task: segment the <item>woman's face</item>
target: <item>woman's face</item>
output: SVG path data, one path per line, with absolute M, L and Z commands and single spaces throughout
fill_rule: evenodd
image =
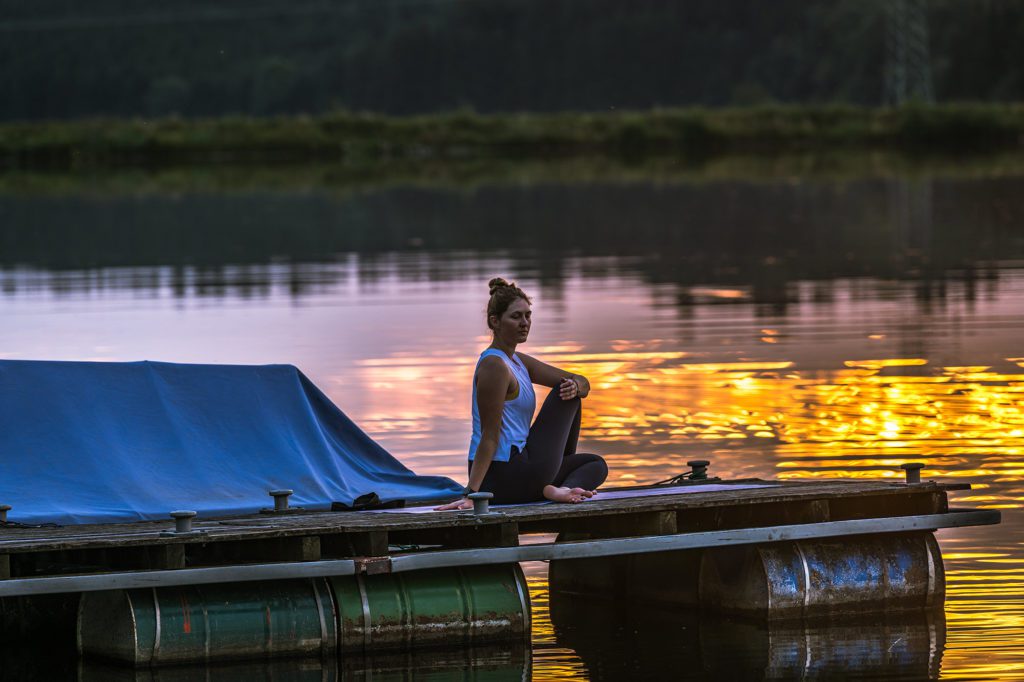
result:
M 511 345 L 524 343 L 527 339 L 531 325 L 531 306 L 524 299 L 520 298 L 514 301 L 497 321 L 497 327 L 492 327 L 496 336 Z

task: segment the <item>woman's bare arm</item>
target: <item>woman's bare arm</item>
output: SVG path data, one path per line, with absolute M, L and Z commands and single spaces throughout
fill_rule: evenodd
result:
M 509 388 L 510 372 L 506 364 L 494 355 L 485 359 L 481 363 L 476 375 L 477 387 L 477 404 L 481 422 L 481 439 L 474 456 L 468 486 L 478 491 L 499 444 L 501 421 L 505 398 Z
M 481 437 L 474 456 L 469 478 L 468 487 L 478 491 L 497 450 L 500 434 L 502 412 L 511 377 L 510 371 L 503 361 L 495 356 L 490 356 L 481 361 L 476 373 L 477 403 L 481 421 Z M 448 510 L 461 508 L 464 500 L 459 500 L 437 508 L 439 510 Z
M 571 373 L 548 364 L 522 353 L 517 353 L 530 375 L 532 381 L 537 384 L 550 387 L 559 386 L 565 378 L 569 378 L 576 382 L 579 389 L 579 397 L 586 397 L 590 391 L 590 384 L 585 376 Z

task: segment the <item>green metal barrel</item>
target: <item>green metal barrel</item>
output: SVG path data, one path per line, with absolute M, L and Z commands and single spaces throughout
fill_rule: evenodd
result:
M 704 553 L 700 573 L 700 601 L 704 608 L 774 619 L 811 617 L 862 612 L 923 610 L 942 606 L 944 598 L 944 572 L 940 551 L 931 531 L 772 543 L 755 546 L 713 549 Z
M 530 628 L 530 603 L 525 578 L 519 565 L 513 564 L 436 569 L 390 574 L 346 576 L 329 579 L 339 611 L 339 646 L 343 652 L 407 649 L 425 646 L 466 646 L 478 643 L 529 637 Z
M 141 666 L 294 656 L 334 656 L 337 642 L 336 614 L 329 587 L 324 579 L 224 584 L 84 593 L 79 604 L 77 634 L 79 652 L 84 655 L 106 658 Z

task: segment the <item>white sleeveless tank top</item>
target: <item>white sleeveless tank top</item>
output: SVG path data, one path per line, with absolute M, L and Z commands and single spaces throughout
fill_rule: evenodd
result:
M 486 356 L 495 355 L 501 357 L 519 384 L 519 393 L 515 399 L 505 401 L 503 406 L 499 442 L 493 461 L 509 461 L 511 454 L 511 448 L 515 445 L 521 452 L 525 446 L 536 404 L 536 397 L 528 371 L 517 355 L 510 359 L 504 352 L 490 347 L 481 353 L 476 368 Z M 476 371 L 474 371 L 472 390 L 472 411 L 473 431 L 468 455 L 471 462 L 474 458 L 482 436 L 480 415 L 477 400 Z

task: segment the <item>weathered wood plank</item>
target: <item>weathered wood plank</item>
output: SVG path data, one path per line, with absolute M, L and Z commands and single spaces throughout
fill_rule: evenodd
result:
M 647 535 L 665 535 L 677 532 L 677 512 L 671 511 L 647 511 L 624 514 L 581 518 L 572 518 L 552 519 L 522 524 L 522 531 L 527 532 L 552 532 L 575 539 L 627 537 Z
M 430 528 L 400 531 L 391 531 L 390 536 L 391 543 L 397 545 L 437 545 L 446 548 L 489 547 L 509 547 L 518 546 L 520 528 L 514 521 L 494 524 L 481 524 L 470 526 L 451 528 Z
M 820 522 L 832 520 L 827 499 L 813 499 L 778 502 L 765 502 L 754 504 L 710 507 L 693 509 L 681 509 L 676 512 L 678 532 L 692 532 L 773 526 Z
M 87 555 L 83 558 L 83 563 L 100 563 L 119 569 L 164 569 L 185 568 L 185 550 L 184 545 L 151 545 L 108 548 L 105 556 L 99 556 L 90 561 Z M 88 552 L 88 549 L 83 549 L 78 552 Z
M 282 537 L 252 540 L 194 544 L 183 546 L 189 566 L 209 566 L 238 563 L 284 561 L 318 561 L 321 557 L 320 538 L 314 535 L 310 536 Z
M 387 531 L 368 531 L 355 533 L 336 533 L 319 536 L 323 557 L 334 559 L 360 557 L 386 556 L 389 552 L 389 548 L 393 541 Z
M 10 556 L 5 554 L 0 554 L 0 580 L 5 579 L 9 579 L 11 576 L 11 571 Z
M 946 492 L 942 490 L 916 490 L 908 488 L 899 493 L 886 495 L 875 495 L 871 494 L 850 498 L 836 496 L 827 500 L 831 516 L 834 520 L 839 520 L 941 513 L 948 511 L 948 500 Z
M 884 481 L 840 481 L 836 482 L 785 482 L 766 488 L 683 493 L 614 500 L 594 499 L 579 505 L 542 504 L 499 507 L 495 516 L 481 519 L 469 512 L 453 513 L 314 512 L 281 516 L 268 515 L 196 522 L 195 526 L 206 531 L 200 535 L 168 537 L 160 533 L 171 528 L 171 521 L 75 526 L 52 529 L 28 529 L 6 528 L 0 531 L 0 552 L 7 554 L 103 547 L 122 547 L 150 545 L 206 544 L 340 533 L 364 533 L 429 529 L 474 527 L 513 522 L 525 528 L 542 521 L 563 520 L 584 524 L 601 517 L 663 511 L 685 512 L 689 510 L 806 502 L 817 499 L 827 499 L 833 517 L 841 517 L 864 505 L 853 500 L 859 497 L 872 497 L 870 507 L 892 495 L 894 502 L 918 510 L 937 510 L 945 503 L 945 493 L 933 483 L 910 486 Z
M 71 572 L 97 572 L 166 569 L 180 569 L 186 566 L 184 545 L 153 545 L 147 546 L 113 547 L 103 546 L 8 554 L 9 569 L 13 575 L 50 575 Z

